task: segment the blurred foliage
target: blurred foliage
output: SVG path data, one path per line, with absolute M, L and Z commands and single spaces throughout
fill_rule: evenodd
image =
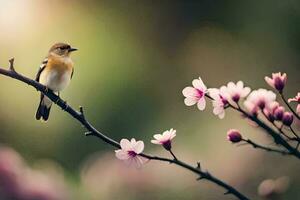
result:
M 225 120 L 219 120 L 212 114 L 210 104 L 205 112 L 198 112 L 195 107 L 188 108 L 183 104 L 182 89 L 190 83 L 192 79 L 201 76 L 209 87 L 218 87 L 230 81 L 242 80 L 252 88 L 267 87 L 262 77 L 273 72 L 282 71 L 288 74 L 287 96 L 294 96 L 299 88 L 300 42 L 300 2 L 296 0 L 228 1 L 207 0 L 199 1 L 105 1 L 55 0 L 49 1 L 27 0 L 0 0 L 0 66 L 7 66 L 9 58 L 16 57 L 16 70 L 30 77 L 34 77 L 40 63 L 53 43 L 60 41 L 67 42 L 80 50 L 72 55 L 75 62 L 75 73 L 71 84 L 61 95 L 74 107 L 81 105 L 85 107 L 87 117 L 100 131 L 118 140 L 125 137 L 146 140 L 146 151 L 152 148 L 149 141 L 154 133 L 159 133 L 170 128 L 175 128 L 178 132 L 175 149 L 179 156 L 193 162 L 201 160 L 207 168 L 252 196 L 256 196 L 256 188 L 263 179 L 284 176 L 292 176 L 291 187 L 287 194 L 290 199 L 300 198 L 299 188 L 300 182 L 299 167 L 294 158 L 285 158 L 256 151 L 246 147 L 237 148 L 232 146 L 224 139 L 228 128 L 240 128 L 249 137 L 270 143 L 259 131 L 249 127 L 246 122 L 238 123 L 239 115 L 228 111 Z M 42 124 L 33 118 L 38 105 L 39 93 L 22 83 L 0 76 L 0 86 L 1 102 L 0 107 L 1 143 L 12 147 L 22 154 L 31 164 L 42 158 L 52 159 L 62 165 L 69 177 L 77 184 L 81 167 L 89 155 L 95 152 L 113 151 L 110 147 L 94 138 L 85 138 L 83 128 L 65 113 L 53 106 L 49 122 Z M 171 187 L 158 198 L 153 190 L 146 193 L 150 199 L 167 199 L 178 196 L 182 199 L 193 199 L 197 198 L 210 199 L 223 192 L 208 184 L 189 183 L 192 187 L 186 188 L 182 185 L 177 188 Z M 208 196 L 200 194 L 199 187 L 210 188 Z M 142 192 L 132 196 L 127 199 L 141 199 Z M 163 165 L 157 170 L 170 167 Z M 160 187 L 155 187 L 156 193 Z M 138 192 L 131 188 L 131 192 Z

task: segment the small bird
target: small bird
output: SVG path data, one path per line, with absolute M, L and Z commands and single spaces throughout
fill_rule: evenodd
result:
M 76 48 L 72 48 L 69 44 L 63 43 L 55 43 L 50 49 L 47 56 L 44 60 L 40 66 L 35 80 L 40 83 L 46 86 L 50 90 L 59 95 L 59 92 L 68 86 L 73 75 L 74 71 L 74 64 L 70 56 L 71 52 L 76 51 Z M 40 99 L 40 103 L 36 113 L 36 119 L 38 120 L 42 119 L 46 122 L 48 120 L 52 102 L 48 97 L 41 93 Z

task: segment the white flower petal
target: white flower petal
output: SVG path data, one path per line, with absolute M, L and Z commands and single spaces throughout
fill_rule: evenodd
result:
M 198 95 L 198 93 L 197 89 L 196 89 L 192 87 L 187 87 L 183 89 L 182 94 L 186 97 L 193 97 Z
M 198 98 L 194 97 L 188 97 L 184 99 L 184 101 L 185 105 L 190 106 L 194 105 L 198 102 Z
M 151 140 L 151 143 L 155 144 L 159 144 L 161 143 L 157 140 Z
M 120 141 L 120 145 L 122 149 L 127 150 L 131 148 L 132 147 L 130 141 L 127 139 L 123 139 Z
M 144 142 L 142 141 L 137 141 L 135 145 L 133 147 L 134 152 L 138 154 L 142 153 L 144 149 Z
M 199 89 L 204 92 L 204 91 L 208 90 L 207 89 L 201 78 L 199 76 L 199 79 L 194 79 L 192 82 L 192 84 L 195 88 Z
M 205 98 L 200 98 L 197 104 L 198 109 L 202 111 L 203 110 L 204 110 L 206 106 L 206 102 Z
M 156 134 L 153 136 L 156 140 L 160 140 L 162 137 L 162 135 L 160 134 Z
M 125 160 L 130 158 L 130 157 L 127 151 L 121 150 L 116 150 L 115 153 L 116 157 L 121 160 Z

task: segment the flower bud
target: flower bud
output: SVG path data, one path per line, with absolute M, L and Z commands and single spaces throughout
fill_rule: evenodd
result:
M 275 89 L 276 89 L 281 92 L 282 92 L 283 89 L 285 85 L 285 80 L 287 79 L 283 79 L 280 77 L 276 77 L 274 80 L 274 85 Z
M 241 141 L 242 140 L 242 136 L 239 131 L 239 130 L 234 129 L 230 129 L 227 133 L 227 139 L 233 143 L 237 143 Z
M 265 108 L 263 111 L 265 115 L 270 122 L 274 122 L 275 118 L 273 114 L 267 109 Z
M 282 121 L 284 125 L 289 126 L 293 123 L 293 114 L 290 112 L 284 112 L 283 116 Z
M 282 120 L 285 109 L 283 106 L 281 106 L 277 107 L 274 111 L 274 115 L 275 119 L 280 121 L 281 120 Z

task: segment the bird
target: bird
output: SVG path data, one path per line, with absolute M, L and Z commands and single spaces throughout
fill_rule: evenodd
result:
M 50 49 L 47 56 L 42 62 L 40 66 L 36 75 L 35 81 L 36 81 L 46 86 L 47 90 L 50 90 L 59 96 L 61 91 L 66 88 L 69 84 L 73 76 L 74 72 L 74 64 L 70 56 L 72 52 L 79 50 L 72 47 L 68 44 L 59 42 L 54 44 Z M 40 102 L 36 114 L 36 120 L 40 120 L 47 121 L 49 117 L 52 101 L 42 93 L 40 95 Z

